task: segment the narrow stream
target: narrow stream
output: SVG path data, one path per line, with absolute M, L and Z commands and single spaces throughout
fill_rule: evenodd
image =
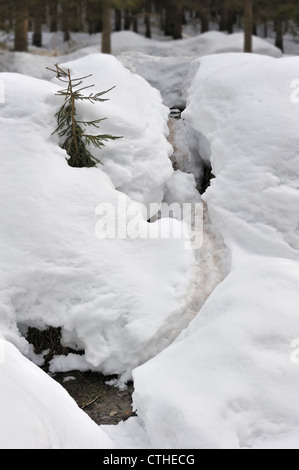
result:
M 114 425 L 129 418 L 134 415 L 132 407 L 132 395 L 134 391 L 134 383 L 128 383 L 124 391 L 110 385 L 106 382 L 116 377 L 106 377 L 99 373 L 92 372 L 70 371 L 66 373 L 56 373 L 51 376 L 61 384 L 74 399 L 80 408 L 86 412 L 98 425 Z M 207 299 L 215 288 L 226 277 L 228 266 L 228 253 L 221 239 L 214 229 L 209 216 L 208 207 L 203 203 L 203 244 L 201 248 L 194 250 L 195 260 L 195 276 L 189 292 L 187 303 L 181 315 L 182 320 L 179 324 L 173 339 L 181 332 L 198 313 Z M 180 113 L 176 113 L 169 117 L 169 140 L 174 150 L 171 160 L 175 171 L 190 173 L 190 157 L 184 121 L 180 117 Z M 53 331 L 50 340 L 52 344 L 50 349 L 54 351 L 53 346 Z M 42 349 L 46 346 L 42 344 Z
M 207 205 L 203 201 L 203 244 L 201 248 L 195 250 L 196 272 L 194 282 L 190 294 L 190 299 L 186 307 L 186 314 L 191 320 L 200 310 L 207 299 L 218 285 L 224 280 L 229 270 L 229 253 L 222 239 L 213 226 L 209 213 Z M 191 156 L 188 146 L 186 126 L 179 112 L 173 112 L 169 119 L 169 129 L 170 133 L 168 139 L 174 150 L 173 156 L 171 157 L 174 170 L 191 173 Z M 207 170 L 205 179 L 203 183 L 204 187 L 198 188 L 202 194 L 209 186 L 209 180 L 208 176 L 213 177 L 211 172 Z

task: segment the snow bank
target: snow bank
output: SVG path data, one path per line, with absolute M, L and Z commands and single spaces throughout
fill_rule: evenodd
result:
M 113 34 L 113 40 L 115 44 L 114 53 L 119 53 L 121 47 L 122 54 L 118 56 L 120 61 L 133 72 L 142 76 L 154 87 L 160 90 L 162 96 L 165 104 L 170 107 L 175 107 L 184 108 L 186 105 L 186 101 L 182 91 L 183 84 L 186 78 L 191 62 L 196 58 L 205 55 L 235 52 L 243 52 L 244 44 L 244 37 L 243 33 L 237 33 L 229 35 L 221 32 L 212 31 L 197 36 L 175 41 L 161 41 L 145 39 L 132 32 L 121 32 Z M 257 54 L 265 55 L 275 57 L 282 57 L 281 51 L 261 38 L 253 37 L 253 51 Z
M 16 74 L 0 74 L 6 89 L 5 104 L 1 106 L 0 126 L 2 151 L 0 162 L 1 174 L 0 243 L 1 247 L 0 330 L 5 339 L 12 342 L 25 354 L 37 361 L 19 331 L 25 334 L 28 325 L 42 329 L 48 326 L 61 327 L 64 345 L 85 350 L 85 354 L 54 358 L 50 371 L 67 370 L 73 368 L 95 370 L 110 374 L 123 374 L 123 381 L 130 377 L 132 369 L 154 355 L 170 343 L 187 321 L 180 317 L 189 283 L 193 272 L 193 255 L 191 250 L 186 250 L 184 238 L 172 238 L 172 231 L 180 229 L 182 223 L 165 219 L 149 225 L 140 210 L 140 202 L 160 202 L 163 197 L 163 185 L 173 173 L 168 156 L 170 147 L 165 136 L 167 116 L 159 94 L 140 77 L 131 74 L 112 57 L 96 55 L 68 65 L 77 76 L 92 73 L 96 92 L 116 84 L 108 102 L 78 107 L 80 117 L 89 119 L 107 117 L 100 130 L 125 137 L 105 147 L 100 155 L 105 165 L 97 168 L 72 168 L 67 165 L 65 152 L 59 147 L 57 136 L 50 137 L 56 126 L 54 115 L 59 106 L 61 98 L 54 96 L 58 88 L 56 84 Z M 159 238 L 117 238 L 98 238 L 97 228 L 103 214 L 101 204 L 109 204 L 112 211 L 105 220 L 108 227 L 115 226 L 114 215 L 127 215 L 125 230 L 132 221 L 145 231 L 150 227 L 167 229 L 171 240 Z
M 297 153 L 298 139 L 297 124 L 299 108 L 291 100 L 292 89 L 291 85 L 297 73 L 298 58 L 287 58 L 276 60 L 259 56 L 227 55 L 202 58 L 193 64 L 191 74 L 199 67 L 189 90 L 188 107 L 184 114 L 184 118 L 189 124 L 189 134 L 193 149 L 197 146 L 197 154 L 206 162 L 211 162 L 216 179 L 206 199 L 211 209 L 221 213 L 232 214 L 222 229 L 225 235 L 254 252 L 262 254 L 296 258 L 299 242 L 297 229 L 298 213 L 297 173 L 299 160 Z M 214 89 L 207 84 L 213 82 Z M 225 186 L 225 198 L 222 194 Z M 244 231 L 249 235 L 244 238 Z
M 160 57 L 147 54 L 140 52 L 125 52 L 118 56 L 118 60 L 131 71 L 144 77 L 152 86 L 160 91 L 163 99 L 164 104 L 170 108 L 172 107 L 185 108 L 185 102 L 182 97 L 182 85 L 187 75 L 192 58 L 188 57 Z
M 142 52 L 151 55 L 163 57 L 195 57 L 226 52 L 243 52 L 244 46 L 244 33 L 235 33 L 230 35 L 222 32 L 212 31 L 196 36 L 173 41 L 171 40 L 159 41 L 144 38 L 137 34 L 129 31 L 122 31 L 113 34 L 112 39 L 112 43 L 113 53 L 117 55 L 123 52 L 127 52 L 131 51 L 138 52 Z M 282 52 L 271 44 L 261 38 L 253 37 L 253 49 L 254 53 L 276 57 L 282 57 Z
M 102 449 L 113 448 L 112 442 L 107 436 L 88 416 L 84 411 L 80 410 L 75 402 L 61 386 L 26 358 L 9 342 L 0 339 L 1 360 L 0 365 L 0 414 L 1 418 L 0 437 L 0 449 Z
M 152 360 L 134 371 L 135 388 L 134 401 L 140 421 L 149 436 L 149 447 L 156 448 L 298 448 L 299 426 L 298 365 L 294 358 L 293 340 L 299 336 L 298 304 L 299 300 L 299 211 L 299 162 L 298 158 L 299 138 L 298 128 L 299 107 L 291 101 L 291 84 L 298 74 L 299 59 L 291 58 L 278 60 L 259 56 L 230 54 L 201 58 L 193 68 L 188 95 L 188 108 L 183 114 L 189 128 L 193 143 L 192 150 L 205 161 L 211 161 L 215 178 L 203 198 L 208 205 L 210 217 L 223 236 L 232 258 L 230 273 L 212 294 L 198 315 L 173 344 Z
M 229 35 L 221 32 L 213 31 L 175 41 L 168 38 L 159 38 L 149 39 L 130 31 L 122 31 L 112 33 L 112 53 L 130 70 L 144 77 L 152 86 L 160 91 L 166 106 L 171 107 L 185 107 L 186 102 L 181 92 L 183 83 L 186 77 L 191 62 L 198 57 L 213 54 L 228 52 L 243 52 L 244 37 L 242 32 Z M 42 56 L 36 48 L 31 48 L 32 54 L 5 52 L 0 65 L 0 71 L 20 73 L 38 78 L 49 79 L 50 75 L 46 70 L 47 66 L 58 60 L 62 63 L 76 60 L 101 51 L 101 34 L 91 35 L 80 33 L 72 33 L 72 41 L 67 46 L 63 41 L 63 35 L 45 33 L 43 37 L 44 50 Z M 282 52 L 269 42 L 257 37 L 253 37 L 253 49 L 254 53 L 275 57 L 282 57 Z M 51 57 L 54 51 L 55 56 Z
M 103 117 L 109 116 L 109 119 L 101 123 L 101 132 L 124 137 L 120 140 L 107 142 L 103 150 L 98 150 L 93 153 L 104 163 L 103 170 L 111 179 L 116 189 L 126 194 L 134 200 L 145 204 L 161 202 L 163 189 L 165 183 L 172 173 L 172 169 L 169 158 L 173 150 L 164 136 L 168 135 L 167 123 L 169 110 L 163 105 L 159 91 L 153 88 L 141 77 L 130 72 L 118 62 L 116 58 L 102 54 L 94 54 L 61 66 L 65 68 L 70 68 L 74 78 L 90 72 L 93 76 L 85 81 L 85 85 L 96 84 L 95 90 L 108 90 L 113 86 L 117 87 L 104 97 L 110 101 L 94 105 L 85 103 L 79 108 L 83 119 L 96 119 L 99 115 Z

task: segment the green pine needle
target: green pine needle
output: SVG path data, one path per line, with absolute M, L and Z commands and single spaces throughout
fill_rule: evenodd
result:
M 69 157 L 68 164 L 73 167 L 90 167 L 94 166 L 98 163 L 103 164 L 99 159 L 95 157 L 87 147 L 90 146 L 100 149 L 110 140 L 115 140 L 123 138 L 106 134 L 101 134 L 95 135 L 84 133 L 88 127 L 99 128 L 99 123 L 108 118 L 102 118 L 90 121 L 77 120 L 76 101 L 87 101 L 93 104 L 100 102 L 109 101 L 109 99 L 101 97 L 109 92 L 116 87 L 94 94 L 91 93 L 87 96 L 80 93 L 95 86 L 93 85 L 84 86 L 78 89 L 90 75 L 72 79 L 70 70 L 64 70 L 55 63 L 55 69 L 46 68 L 55 73 L 57 78 L 62 82 L 68 85 L 66 89 L 60 90 L 55 94 L 58 96 L 63 96 L 65 101 L 55 116 L 57 120 L 58 125 L 52 135 L 56 133 L 61 137 L 65 138 L 62 148 L 66 151 Z

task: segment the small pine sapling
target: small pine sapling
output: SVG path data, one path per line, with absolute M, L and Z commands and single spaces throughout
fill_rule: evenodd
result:
M 97 102 L 103 102 L 109 100 L 101 97 L 114 88 L 94 94 L 92 93 L 86 96 L 82 94 L 83 91 L 94 87 L 94 85 L 85 86 L 81 87 L 83 81 L 92 75 L 72 79 L 70 69 L 64 70 L 55 63 L 55 69 L 46 68 L 55 73 L 57 78 L 61 81 L 67 84 L 67 88 L 59 91 L 55 94 L 65 98 L 64 103 L 55 116 L 57 118 L 58 126 L 53 134 L 57 133 L 61 137 L 66 137 L 62 147 L 69 154 L 68 164 L 73 167 L 92 167 L 99 163 L 103 164 L 99 159 L 95 157 L 87 147 L 93 146 L 100 149 L 109 140 L 114 140 L 122 138 L 114 136 L 108 134 L 98 135 L 89 134 L 86 130 L 90 127 L 99 128 L 99 123 L 107 118 L 104 118 L 91 121 L 82 121 L 77 119 L 76 101 L 87 101 L 93 104 Z

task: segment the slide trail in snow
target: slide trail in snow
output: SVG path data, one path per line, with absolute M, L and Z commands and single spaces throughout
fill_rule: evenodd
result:
M 195 256 L 195 277 L 188 298 L 189 299 L 185 308 L 184 315 L 191 320 L 197 314 L 213 291 L 224 279 L 228 273 L 229 269 L 229 252 L 219 234 L 211 221 L 207 204 L 203 201 L 203 243 L 201 248 L 194 250 Z M 169 122 L 169 135 L 168 139 L 174 150 L 173 154 L 171 158 L 174 169 L 191 174 L 191 158 L 187 140 L 186 126 L 183 120 L 170 117 Z

